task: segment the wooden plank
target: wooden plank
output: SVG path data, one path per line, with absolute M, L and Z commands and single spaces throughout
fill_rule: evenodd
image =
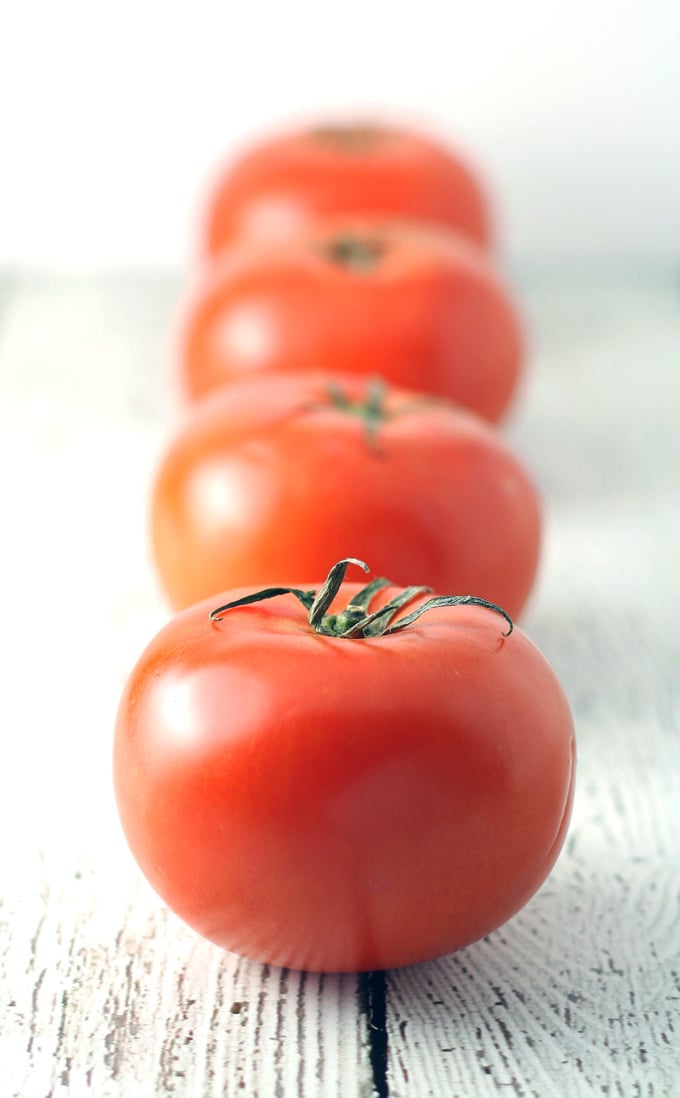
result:
M 221 1095 L 335 1095 L 369 1093 L 369 1067 L 365 1041 L 365 1019 L 359 1009 L 356 977 L 306 975 L 249 963 L 204 942 L 166 911 L 129 866 L 128 873 L 109 875 L 111 863 L 44 857 L 34 861 L 32 880 L 25 860 L 20 878 L 26 887 L 23 896 L 5 900 L 1 912 L 3 1005 L 2 1009 L 3 1093 L 20 1097 L 92 1094 L 106 1098 L 154 1098 L 160 1094 Z
M 575 823 L 566 849 L 547 885 L 506 927 L 456 955 L 431 964 L 390 974 L 388 982 L 390 1093 L 394 1098 L 415 1092 L 419 1095 L 486 1096 L 504 1092 L 548 1098 L 601 1094 L 676 1096 L 680 1058 L 677 1033 L 680 984 L 680 877 L 677 854 L 680 849 L 680 829 L 669 808 L 677 794 L 677 781 L 643 779 L 632 765 L 595 776 L 585 761 L 582 767 Z M 614 729 L 592 727 L 589 735 L 614 734 Z M 677 750 L 669 762 L 677 764 Z
M 677 776 L 680 772 L 680 632 L 677 624 L 680 517 L 677 504 L 680 439 L 675 423 L 680 395 L 680 335 L 676 289 L 666 284 L 536 285 L 531 295 L 537 356 L 533 383 L 510 434 L 543 486 L 549 527 L 541 582 L 524 625 L 560 673 L 575 712 L 579 747 L 577 794 L 569 842 L 548 882 L 523 911 L 488 939 L 439 962 L 390 974 L 387 982 L 389 1093 L 394 1098 L 412 1094 L 480 1098 L 504 1093 L 541 1098 L 579 1098 L 597 1094 L 676 1098 L 680 1091 L 680 818 Z
M 201 1096 L 234 1095 L 367 1095 L 372 1090 L 367 1021 L 355 977 L 314 976 L 263 968 L 229 955 L 201 940 L 169 913 L 141 879 L 124 846 L 111 793 L 110 760 L 112 727 L 121 686 L 134 659 L 168 615 L 153 575 L 146 546 L 146 510 L 150 480 L 175 409 L 165 383 L 167 329 L 177 294 L 178 279 L 153 276 L 43 277 L 23 281 L 9 299 L 0 336 L 0 363 L 5 384 L 0 416 L 5 502 L 15 519 L 5 538 L 1 601 L 6 632 L 21 659 L 3 685 L 3 728 L 11 730 L 10 764 L 0 767 L 0 825 L 15 838 L 0 851 L 3 902 L 0 912 L 0 1094 L 28 1098 L 89 1095 L 104 1098 L 155 1098 L 160 1094 Z

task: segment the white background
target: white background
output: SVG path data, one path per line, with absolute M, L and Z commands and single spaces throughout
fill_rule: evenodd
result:
M 454 139 L 482 171 L 494 190 L 508 252 L 520 261 L 643 264 L 674 261 L 680 239 L 680 4 L 675 0 L 595 0 L 565 4 L 546 0 L 405 3 L 400 0 L 353 0 L 332 4 L 309 0 L 231 2 L 132 0 L 24 0 L 4 7 L 0 25 L 0 264 L 62 265 L 115 264 L 151 266 L 183 263 L 194 251 L 196 218 L 206 183 L 224 156 L 273 125 L 329 112 L 370 111 L 425 122 Z

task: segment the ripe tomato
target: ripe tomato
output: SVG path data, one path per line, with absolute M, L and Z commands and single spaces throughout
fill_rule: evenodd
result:
M 536 492 L 516 458 L 487 424 L 449 402 L 401 389 L 385 389 L 358 377 L 309 373 L 293 375 L 273 374 L 233 384 L 198 404 L 163 459 L 152 497 L 152 536 L 160 576 L 173 605 L 180 608 L 230 586 L 316 580 L 331 559 L 340 559 L 351 547 L 399 583 L 414 577 L 438 590 L 454 590 L 481 595 L 517 615 L 530 591 L 539 554 L 540 516 Z
M 458 155 L 425 135 L 403 128 L 380 125 L 328 125 L 289 133 L 262 142 L 220 173 L 208 204 L 203 243 L 207 256 L 215 256 L 240 237 L 272 239 L 290 235 L 319 217 L 339 213 L 388 213 L 448 225 L 484 245 L 490 236 L 487 203 L 480 184 Z
M 115 787 L 120 814 L 130 847 L 153 887 L 185 922 L 219 945 L 264 962 L 310 970 L 349 971 L 394 967 L 440 956 L 484 936 L 514 914 L 542 883 L 557 857 L 567 829 L 572 797 L 575 747 L 569 707 L 554 674 L 536 648 L 517 629 L 511 636 L 496 613 L 476 605 L 437 605 L 397 633 L 359 627 L 369 600 L 357 583 L 348 584 L 344 598 L 362 606 L 338 620 L 339 598 L 332 595 L 348 561 L 336 565 L 334 582 L 314 604 L 314 592 L 297 591 L 316 627 L 290 596 L 223 609 L 217 621 L 208 618 L 214 599 L 180 613 L 149 645 L 131 675 L 119 707 L 114 750 Z M 374 606 L 384 606 L 399 590 L 373 583 Z M 403 623 L 406 606 L 399 609 L 391 625 Z M 353 623 L 353 639 L 336 633 Z M 408 592 L 422 606 L 422 592 Z M 240 599 L 242 590 L 221 597 Z
M 193 399 L 246 373 L 324 368 L 383 376 L 394 383 L 449 397 L 493 421 L 504 412 L 517 384 L 521 363 L 521 334 L 514 304 L 483 253 L 457 234 L 404 222 L 389 222 L 379 218 L 348 219 L 343 217 L 311 228 L 293 240 L 234 249 L 201 280 L 185 311 L 180 357 L 183 387 Z

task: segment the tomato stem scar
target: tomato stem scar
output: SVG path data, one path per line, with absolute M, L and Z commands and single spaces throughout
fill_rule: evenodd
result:
M 385 577 L 377 577 L 360 590 L 341 612 L 333 614 L 326 613 L 340 590 L 349 566 L 355 565 L 368 572 L 368 564 L 356 558 L 345 558 L 333 565 L 319 591 L 282 587 L 266 588 L 225 604 L 211 611 L 209 617 L 210 622 L 219 622 L 227 611 L 286 594 L 291 594 L 299 600 L 308 612 L 308 622 L 315 632 L 327 636 L 349 639 L 383 637 L 404 629 L 430 610 L 446 606 L 473 605 L 492 610 L 504 618 L 509 628 L 502 635 L 507 638 L 513 631 L 513 623 L 506 611 L 496 604 L 473 595 L 434 596 L 394 622 L 396 613 L 415 599 L 430 592 L 432 588 L 421 586 L 409 586 L 400 591 L 378 610 L 370 611 L 371 601 L 378 591 L 393 585 Z

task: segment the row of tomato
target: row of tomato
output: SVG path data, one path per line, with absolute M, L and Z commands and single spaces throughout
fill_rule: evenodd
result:
M 152 499 L 153 543 L 161 581 L 179 614 L 149 647 L 132 674 L 118 716 L 115 757 L 116 790 L 124 829 L 146 876 L 175 911 L 210 939 L 261 960 L 325 971 L 385 967 L 439 955 L 485 934 L 518 909 L 540 884 L 555 860 L 567 827 L 573 786 L 573 730 L 566 700 L 543 658 L 512 624 L 532 588 L 539 556 L 541 512 L 531 479 L 492 425 L 507 411 L 522 372 L 522 336 L 515 303 L 492 264 L 488 207 L 480 185 L 458 157 L 423 135 L 382 127 L 324 127 L 263 143 L 222 174 L 207 209 L 203 242 L 204 270 L 184 311 L 178 355 L 182 388 L 192 409 L 161 464 Z M 383 579 L 342 587 L 347 567 L 365 562 Z

